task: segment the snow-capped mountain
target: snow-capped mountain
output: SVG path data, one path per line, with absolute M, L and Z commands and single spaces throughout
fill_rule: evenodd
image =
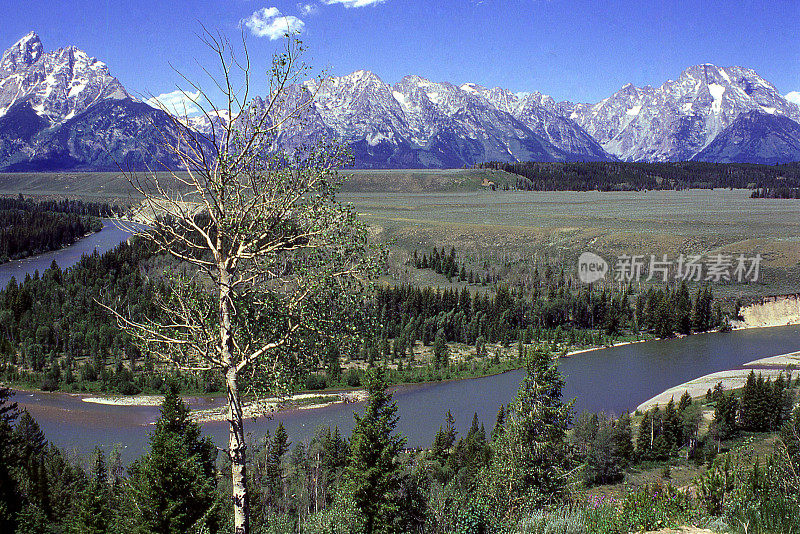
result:
M 158 167 L 163 163 L 176 168 L 178 163 L 161 145 L 164 132 L 173 139 L 178 135 L 170 116 L 132 97 L 117 79 L 111 75 L 107 65 L 72 46 L 46 53 L 38 36 L 32 31 L 3 53 L 0 63 L 0 170 L 63 170 L 67 169 L 116 170 L 121 166 Z
M 636 161 L 659 161 L 688 160 L 696 157 L 743 114 L 754 112 L 788 118 L 795 122 L 800 121 L 800 108 L 787 100 L 771 83 L 761 77 L 753 70 L 735 66 L 722 68 L 708 63 L 687 68 L 676 80 L 669 80 L 657 88 L 647 87 L 638 88 L 628 83 L 612 96 L 596 104 L 581 104 L 565 107 L 563 111 L 580 125 L 600 143 L 607 152 L 623 160 Z M 727 161 L 749 160 L 744 151 L 731 160 L 732 152 L 725 151 Z M 766 159 L 776 158 L 781 161 L 781 155 L 776 153 Z M 756 159 L 766 156 L 763 152 Z
M 608 155 L 579 125 L 555 112 L 553 100 L 538 93 L 521 98 L 500 88 L 489 89 L 473 84 L 458 86 L 445 82 L 434 82 L 419 76 L 409 75 L 393 85 L 387 84 L 372 72 L 361 70 L 346 76 L 330 78 L 321 87 L 316 81 L 304 83 L 304 88 L 314 96 L 313 123 L 326 128 L 351 145 L 358 165 L 368 167 L 453 167 L 484 161 L 525 161 L 596 160 L 607 159 Z
M 80 113 L 97 101 L 108 99 L 130 99 L 131 97 L 117 79 L 111 76 L 105 63 L 90 57 L 84 52 L 72 46 L 45 53 L 39 37 L 32 31 L 4 53 L 0 63 L 0 115 L 4 114 L 14 103 L 28 101 L 38 115 L 47 119 L 53 124 L 65 121 Z
M 314 80 L 288 88 L 286 99 L 289 103 L 311 102 L 302 119 L 281 130 L 281 141 L 285 147 L 326 137 L 334 137 L 350 145 L 358 167 L 458 167 L 484 161 L 525 161 L 604 160 L 609 158 L 600 145 L 579 126 L 559 113 L 552 98 L 537 93 L 521 98 L 500 88 L 488 89 L 470 83 L 459 87 L 447 82 L 434 82 L 418 76 L 407 76 L 394 85 L 387 84 L 372 72 L 361 70 L 345 76 L 329 78 L 323 82 Z M 192 123 L 200 132 L 211 132 L 209 119 L 198 118 Z
M 344 76 L 290 86 L 284 97 L 290 107 L 304 102 L 306 110 L 301 119 L 283 124 L 276 143 L 286 149 L 325 138 L 336 138 L 350 145 L 357 167 L 376 168 L 458 167 L 486 161 L 588 161 L 614 159 L 633 161 L 689 160 L 779 162 L 800 160 L 800 106 L 787 100 L 772 84 L 750 69 L 706 64 L 692 67 L 657 88 L 628 84 L 598 104 L 559 102 L 538 92 L 516 94 L 499 87 L 487 88 L 470 82 L 459 86 L 411 75 L 390 86 L 372 72 L 361 70 Z M 5 51 L 0 59 L 0 170 L 118 169 L 119 165 L 177 167 L 179 163 L 162 149 L 163 134 L 175 140 L 181 128 L 164 112 L 133 98 L 102 62 L 71 46 L 46 53 L 38 36 L 31 32 Z M 212 118 L 194 117 L 182 122 L 191 130 L 210 135 L 232 119 L 221 111 L 212 113 Z M 254 99 L 254 107 L 264 106 L 262 99 Z
M 791 124 L 766 119 L 737 122 L 739 117 L 752 112 L 800 122 L 800 107 L 786 99 L 772 84 L 750 69 L 703 64 L 686 69 L 675 82 L 671 80 L 657 88 L 627 84 L 612 96 L 596 104 L 560 102 L 540 93 L 515 94 L 498 87 L 490 89 L 470 83 L 459 86 L 444 82 L 434 82 L 418 76 L 407 76 L 391 87 L 370 71 L 358 71 L 343 77 L 333 77 L 322 87 L 311 81 L 304 86 L 315 97 L 307 122 L 317 134 L 325 131 L 352 145 L 358 167 L 451 167 L 491 160 L 510 161 L 598 160 L 657 161 L 687 160 L 719 154 L 720 161 L 793 161 L 798 158 L 788 145 L 775 139 L 791 139 Z M 720 149 L 723 137 L 713 150 L 706 150 L 712 142 L 735 124 L 737 140 L 752 126 L 752 143 Z M 773 140 L 758 144 L 758 135 L 774 129 L 781 132 Z M 303 138 L 301 131 L 291 132 L 294 139 Z M 757 153 L 750 153 L 756 143 Z

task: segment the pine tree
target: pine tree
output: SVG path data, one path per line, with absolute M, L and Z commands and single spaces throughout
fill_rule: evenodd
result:
M 788 390 L 788 386 L 783 374 L 784 373 L 780 373 L 773 383 L 771 394 L 773 404 L 771 413 L 770 428 L 771 431 L 780 430 L 784 422 L 788 419 L 791 412 L 794 401 L 792 393 Z
M 284 502 L 283 456 L 288 452 L 290 444 L 287 433 L 281 421 L 277 427 L 274 434 L 273 439 L 269 447 L 265 470 L 267 489 L 271 507 L 276 510 L 280 509 Z
M 654 436 L 653 435 L 652 428 L 654 424 L 650 411 L 644 413 L 638 428 L 636 443 L 636 451 L 637 457 L 641 460 L 649 459 L 652 448 Z
M 623 467 L 632 461 L 635 453 L 632 435 L 630 415 L 626 412 L 618 419 L 614 423 L 613 427 L 612 438 L 616 452 L 620 459 Z
M 200 426 L 190 418 L 189 409 L 179 397 L 177 384 L 173 382 L 170 386 L 161 406 L 161 414 L 150 437 L 150 452 L 130 466 L 130 497 L 134 505 L 130 515 L 134 522 L 131 531 L 143 534 L 178 534 L 192 531 L 202 524 L 214 524 L 214 518 L 211 514 L 215 495 L 215 471 L 216 449 L 210 438 L 203 438 Z
M 332 343 L 327 346 L 326 355 L 326 368 L 330 381 L 334 382 L 338 380 L 341 375 L 340 352 L 339 345 Z
M 506 415 L 505 406 L 501 404 L 496 417 L 496 421 L 491 433 L 491 440 L 495 441 L 503 431 L 506 419 Z
M 363 415 L 354 414 L 356 423 L 351 436 L 349 461 L 345 472 L 348 488 L 356 505 L 364 519 L 364 533 L 369 534 L 396 532 L 399 509 L 393 494 L 397 489 L 398 485 L 399 466 L 396 462 L 396 458 L 406 440 L 394 433 L 398 422 L 396 405 L 392 400 L 392 394 L 387 391 L 387 378 L 385 369 L 375 369 L 368 372 L 368 386 L 369 398 Z
M 446 416 L 446 427 L 440 427 L 440 428 L 435 437 L 432 448 L 433 456 L 441 462 L 444 463 L 446 460 L 450 450 L 453 446 L 457 433 L 455 429 L 455 421 L 449 409 Z
M 545 351 L 534 351 L 526 360 L 527 373 L 519 389 L 517 396 L 508 409 L 508 415 L 503 433 L 492 444 L 492 459 L 479 479 L 480 489 L 485 495 L 490 496 L 495 513 L 500 516 L 515 518 L 540 506 L 563 502 L 567 495 L 567 487 L 572 464 L 570 448 L 566 440 L 566 431 L 572 420 L 572 401 L 565 404 L 562 400 L 563 379 L 551 354 Z
M 691 297 L 685 281 L 682 281 L 678 289 L 675 293 L 674 300 L 675 326 L 676 330 L 681 334 L 686 335 L 691 334 L 692 324 L 692 308 Z
M 616 444 L 613 422 L 604 414 L 599 414 L 595 433 L 591 440 L 585 459 L 586 467 L 585 471 L 586 481 L 591 484 L 602 484 L 615 482 L 621 479 L 623 475 L 621 467 L 623 462 Z
M 738 401 L 733 393 L 729 393 L 721 392 L 716 403 L 715 410 L 712 423 L 711 422 L 710 432 L 714 438 L 720 441 L 727 439 L 734 435 L 737 430 L 737 423 Z
M 679 401 L 678 408 L 678 413 L 681 414 L 688 406 L 692 404 L 692 398 L 689 394 L 687 389 L 681 397 Z
M 795 408 L 791 415 L 781 428 L 781 440 L 785 446 L 789 456 L 796 465 L 800 464 L 800 408 Z
M 434 366 L 436 369 L 445 368 L 449 365 L 449 350 L 443 330 L 439 330 L 436 335 L 434 343 Z
M 751 370 L 741 393 L 741 407 L 740 420 L 742 428 L 746 430 L 754 430 L 758 428 L 760 424 L 759 420 L 764 415 L 757 412 L 760 408 L 758 401 L 759 393 L 755 372 Z
M 487 443 L 484 425 L 478 423 L 477 414 L 474 414 L 472 425 L 464 438 L 459 439 L 448 459 L 447 464 L 451 472 L 455 474 L 455 479 L 460 487 L 467 491 L 471 491 L 474 487 L 475 478 L 482 468 L 484 468 L 490 456 L 490 450 Z
M 109 531 L 112 519 L 111 508 L 111 500 L 107 483 L 107 474 L 104 453 L 97 447 L 93 454 L 93 467 L 89 482 L 82 492 L 77 504 L 77 508 L 73 516 L 72 531 L 76 534 L 105 534 Z
M 681 421 L 678 412 L 675 407 L 674 398 L 671 398 L 665 409 L 662 425 L 662 432 L 664 435 L 667 446 L 669 450 L 668 455 L 673 456 L 677 453 L 677 450 L 683 442 Z
M 692 318 L 692 327 L 695 332 L 703 332 L 709 330 L 712 325 L 712 304 L 713 296 L 710 288 L 708 287 L 702 289 L 698 289 L 695 301 Z
M 0 531 L 9 533 L 16 531 L 16 517 L 22 503 L 21 497 L 17 481 L 13 473 L 19 462 L 16 453 L 17 449 L 12 426 L 18 416 L 17 404 L 11 401 L 13 393 L 10 389 L 0 386 Z
M 16 477 L 23 497 L 27 504 L 20 513 L 25 515 L 24 526 L 22 519 L 17 529 L 35 531 L 38 527 L 40 515 L 46 517 L 50 509 L 48 489 L 48 478 L 44 463 L 48 443 L 37 421 L 24 409 L 14 427 L 12 439 L 16 446 L 15 461 L 19 466 Z

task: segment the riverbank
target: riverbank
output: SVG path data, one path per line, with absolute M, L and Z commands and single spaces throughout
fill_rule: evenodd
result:
M 567 352 L 563 357 L 567 357 L 579 354 L 612 348 L 618 347 L 655 340 L 657 338 L 652 338 L 650 339 L 642 339 L 622 342 L 614 344 L 576 350 Z
M 733 329 L 758 328 L 793 325 L 800 325 L 800 293 L 790 295 L 781 295 L 764 297 L 759 301 L 744 307 L 739 312 L 739 316 L 743 319 L 730 322 Z
M 36 258 L 44 254 L 56 252 L 64 250 L 91 236 L 101 232 L 103 228 L 101 228 L 95 231 L 90 231 L 78 237 L 73 242 L 63 243 L 56 247 L 37 251 L 28 254 L 12 257 L 0 257 L 0 265 L 3 265 L 15 262 L 20 262 Z
M 243 407 L 244 417 L 248 419 L 265 416 L 279 412 L 296 409 L 303 410 L 323 408 L 336 404 L 345 404 L 361 402 L 368 398 L 365 390 L 353 390 L 351 391 L 329 391 L 317 393 L 302 393 L 284 397 L 271 397 L 245 402 Z M 150 407 L 159 406 L 163 400 L 163 395 L 151 395 L 121 396 L 91 396 L 81 397 L 82 402 L 108 406 L 141 407 Z M 218 422 L 227 420 L 227 404 L 210 408 L 192 410 L 192 418 L 199 423 Z
M 273 413 L 295 410 L 307 410 L 323 408 L 338 404 L 348 404 L 362 402 L 367 399 L 367 392 L 362 390 L 322 394 L 298 394 L 283 398 L 267 398 L 245 403 L 243 407 L 244 419 L 250 419 L 272 415 Z M 202 410 L 192 412 L 192 418 L 199 423 L 219 422 L 226 421 L 228 416 L 227 406 Z
M 640 404 L 636 409 L 642 413 L 656 406 L 665 406 L 671 398 L 677 401 L 684 392 L 688 392 L 692 398 L 697 398 L 706 394 L 708 390 L 714 388 L 719 382 L 727 390 L 733 390 L 743 388 L 751 371 L 759 373 L 766 378 L 776 379 L 781 373 L 785 376 L 800 366 L 800 351 L 789 353 L 759 359 L 743 364 L 742 368 L 733 369 L 707 374 L 670 388 Z

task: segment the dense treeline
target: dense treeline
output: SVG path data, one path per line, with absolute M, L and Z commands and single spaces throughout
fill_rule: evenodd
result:
M 740 431 L 757 432 L 780 431 L 791 418 L 795 399 L 791 375 L 785 377 L 782 373 L 773 381 L 751 371 L 746 384 L 739 394 L 725 391 L 720 383 L 708 392 L 705 400 L 714 407 L 713 418 L 706 436 L 700 436 L 699 431 L 702 415 L 701 406 L 685 393 L 676 404 L 672 398 L 663 410 L 656 406 L 644 413 L 640 421 L 636 442 L 636 458 L 640 461 L 654 460 L 661 461 L 676 457 L 681 449 L 685 450 L 687 457 L 699 463 L 712 460 L 719 450 L 721 442 L 736 436 Z M 794 386 L 800 386 L 800 379 Z
M 19 210 L 34 213 L 44 212 L 61 213 L 80 215 L 98 217 L 113 217 L 115 213 L 115 207 L 107 203 L 99 202 L 89 202 L 78 200 L 37 200 L 27 199 L 20 195 L 16 198 L 4 197 L 0 197 L 0 210 Z
M 153 361 L 140 358 L 138 351 L 124 331 L 119 329 L 110 315 L 99 306 L 97 302 L 125 302 L 136 318 L 156 313 L 153 302 L 158 283 L 146 275 L 147 271 L 158 266 L 145 264 L 153 255 L 143 243 L 123 244 L 100 256 L 97 252 L 82 258 L 73 268 L 62 271 L 55 262 L 40 275 L 36 272 L 19 283 L 13 278 L 0 293 L 0 356 L 5 379 L 47 389 L 91 387 L 133 393 L 150 386 L 150 382 L 161 380 L 148 373 L 138 373 L 139 365 L 145 371 L 153 371 Z
M 531 292 L 499 284 L 494 293 L 452 289 L 421 288 L 409 285 L 378 287 L 375 304 L 383 339 L 392 338 L 403 347 L 408 347 L 417 339 L 429 346 L 439 336 L 446 341 L 477 345 L 478 341 L 507 344 L 518 341 L 527 344 L 544 340 L 567 341 L 572 344 L 600 344 L 602 333 L 612 337 L 625 331 L 650 332 L 660 337 L 706 331 L 724 325 L 724 319 L 721 307 L 713 301 L 711 288 L 698 288 L 693 298 L 685 282 L 676 287 L 654 288 L 635 294 L 631 287 L 619 292 L 583 286 L 573 289 L 565 283 L 545 290 L 537 286 Z
M 88 233 L 100 231 L 103 223 L 100 219 L 71 213 L 60 213 L 36 211 L 26 211 L 15 209 L 0 209 L 0 263 L 58 249 L 73 243 Z
M 450 280 L 456 279 L 471 284 L 477 283 L 485 286 L 491 283 L 495 283 L 499 281 L 499 276 L 495 273 L 489 272 L 488 265 L 484 266 L 483 272 L 478 272 L 468 269 L 467 265 L 458 258 L 453 246 L 448 254 L 442 246 L 441 251 L 435 247 L 428 253 L 422 253 L 421 255 L 415 250 L 412 252 L 411 263 L 416 269 L 430 269 L 437 273 L 442 274 Z
M 20 196 L 16 198 L 0 198 L 0 263 L 57 249 L 71 244 L 88 233 L 100 231 L 103 223 L 98 218 L 112 216 L 114 208 L 106 203 L 84 202 L 77 200 L 64 200 L 34 201 Z
M 199 426 L 190 419 L 188 409 L 180 400 L 174 388 L 169 390 L 162 405 L 161 415 L 150 436 L 151 450 L 126 470 L 116 449 L 108 456 L 96 448 L 87 469 L 48 442 L 37 422 L 25 411 L 20 412 L 10 400 L 8 390 L 0 388 L 0 521 L 0 531 L 5 533 L 34 534 L 58 533 L 101 534 L 114 532 L 139 533 L 170 533 L 199 532 L 200 525 L 219 533 L 221 497 L 217 492 L 216 448 L 209 438 L 203 437 Z
M 583 413 L 573 422 L 572 403 L 562 401 L 563 379 L 551 354 L 539 350 L 526 357 L 526 375 L 513 402 L 501 407 L 490 431 L 475 416 L 468 430 L 460 436 L 450 412 L 427 449 L 411 450 L 397 431 L 399 419 L 384 369 L 376 368 L 369 373 L 369 398 L 348 439 L 337 428 L 319 427 L 310 439 L 293 443 L 283 426 L 250 444 L 251 497 L 249 504 L 252 532 L 439 533 L 562 532 L 566 524 L 575 532 L 615 534 L 715 521 L 717 526 L 747 524 L 752 532 L 794 533 L 798 527 L 800 440 L 800 410 L 791 411 L 791 379 L 769 382 L 753 376 L 739 398 L 716 388 L 718 411 L 726 398 L 735 398 L 744 422 L 746 404 L 767 402 L 778 416 L 769 428 L 779 430 L 783 449 L 759 460 L 723 452 L 708 439 L 724 440 L 713 424 L 709 434 L 699 435 L 701 405 L 686 394 L 678 402 L 646 412 L 637 425 L 626 414 L 616 420 L 603 414 Z M 125 469 L 115 451 L 107 456 L 97 448 L 85 467 L 50 444 L 34 419 L 11 403 L 9 390 L 0 389 L 0 529 L 10 533 L 155 533 L 228 532 L 232 514 L 227 457 L 217 457 L 216 448 L 191 418 L 174 381 L 169 386 L 145 454 Z M 620 482 L 629 466 L 668 461 L 683 450 L 699 464 L 709 465 L 696 482 L 696 493 L 676 489 L 667 483 L 626 488 L 618 499 L 600 499 L 586 495 L 585 487 Z M 663 463 L 667 480 L 669 463 Z
M 754 190 L 751 194 L 751 198 L 768 198 L 791 199 L 800 199 L 800 187 L 786 187 L 782 186 L 780 187 L 765 187 Z
M 631 286 L 618 290 L 575 284 L 566 273 L 557 273 L 549 266 L 536 267 L 527 281 L 513 288 L 497 282 L 483 291 L 424 288 L 405 285 L 379 287 L 366 312 L 381 326 L 358 347 L 331 345 L 317 355 L 321 372 L 308 374 L 302 387 L 309 390 L 344 386 L 357 387 L 364 384 L 364 369 L 341 367 L 341 361 L 352 360 L 374 365 L 380 361 L 397 364 L 390 374 L 391 382 L 415 382 L 483 375 L 508 370 L 521 362 L 488 354 L 486 344 L 549 345 L 555 353 L 567 346 L 605 345 L 620 336 L 646 333 L 660 337 L 706 331 L 724 325 L 726 321 L 709 288 L 699 288 L 692 296 L 685 284 L 634 292 Z M 97 302 L 125 302 L 138 317 L 157 313 L 153 304 L 166 258 L 154 255 L 143 245 L 134 241 L 101 255 L 89 255 L 64 272 L 56 265 L 20 282 L 13 280 L 0 293 L 0 371 L 6 381 L 49 390 L 98 390 L 130 393 L 159 390 L 163 385 L 162 376 L 149 373 L 159 364 L 142 356 L 110 315 Z M 466 271 L 454 252 L 434 251 L 416 259 L 444 272 Z M 482 362 L 450 362 L 448 343 L 474 345 L 476 357 L 493 356 Z M 215 380 L 186 375 L 181 382 L 193 391 L 214 392 L 220 386 Z M 416 364 L 415 344 L 434 348 L 432 366 Z M 487 271 L 484 282 L 492 275 Z
M 528 190 L 574 190 L 578 191 L 595 190 L 641 190 L 707 188 L 744 188 L 751 189 L 774 188 L 796 188 L 800 186 L 800 163 L 790 163 L 771 166 L 739 163 L 673 162 L 558 162 L 554 163 L 528 162 L 509 163 L 501 162 L 487 162 L 476 167 L 503 170 L 520 176 L 515 189 Z
M 795 401 L 794 394 L 790 389 L 792 384 L 791 373 L 787 378 L 781 373 L 773 382 L 769 377 L 765 380 L 760 372 L 757 377 L 752 370 L 739 396 L 731 392 L 725 392 L 720 384 L 707 393 L 707 399 L 715 404 L 714 417 L 711 428 L 711 434 L 718 439 L 727 439 L 741 431 L 767 432 L 779 430 L 789 418 Z

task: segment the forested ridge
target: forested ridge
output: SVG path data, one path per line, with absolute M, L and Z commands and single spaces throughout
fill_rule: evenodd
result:
M 153 301 L 158 282 L 146 276 L 153 253 L 138 241 L 132 244 L 122 243 L 113 250 L 101 255 L 96 252 L 83 258 L 74 266 L 64 271 L 54 262 L 42 275 L 37 272 L 21 281 L 11 280 L 0 293 L 0 325 L 2 354 L 5 380 L 21 382 L 51 390 L 79 383 L 93 384 L 98 388 L 129 393 L 138 392 L 145 383 L 140 380 L 146 375 L 138 373 L 140 363 L 147 370 L 152 370 L 152 363 L 138 360 L 138 350 L 98 302 L 122 302 L 139 317 L 156 312 Z M 133 374 L 140 374 L 138 385 L 133 384 Z
M 665 189 L 674 190 L 694 188 L 732 188 L 790 192 L 800 187 L 800 163 L 769 165 L 730 163 L 684 162 L 520 162 L 516 163 L 496 162 L 486 162 L 475 167 L 502 170 L 520 176 L 513 188 L 521 190 L 546 191 L 571 190 L 579 191 L 596 190 L 604 191 L 617 190 L 656 190 Z

